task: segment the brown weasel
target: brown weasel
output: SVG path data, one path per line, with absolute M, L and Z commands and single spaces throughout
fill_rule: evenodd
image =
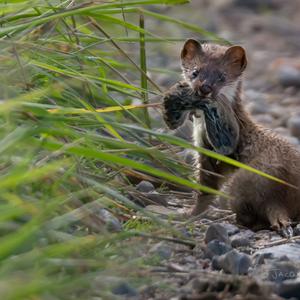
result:
M 233 46 L 229 47 L 212 44 L 201 44 L 190 38 L 185 43 L 181 53 L 181 58 L 184 81 L 175 85 L 164 97 L 164 118 L 169 127 L 173 129 L 179 126 L 184 122 L 187 112 L 194 111 L 193 122 L 193 130 L 194 142 L 196 146 L 201 146 L 228 156 L 236 160 L 288 182 L 296 187 L 300 187 L 300 153 L 283 138 L 278 136 L 270 130 L 256 124 L 245 110 L 242 101 L 242 74 L 247 64 L 245 50 L 239 46 Z M 298 221 L 300 217 L 300 190 L 281 184 L 245 170 L 236 168 L 206 156 L 198 155 L 199 180 L 201 184 L 218 189 L 232 196 L 231 206 L 236 215 L 237 222 L 245 226 L 256 230 L 270 227 L 286 236 L 292 235 L 291 221 Z M 192 213 L 197 214 L 205 210 L 214 198 L 210 195 L 202 193 L 198 198 Z M 221 174 L 223 178 L 216 177 L 213 173 Z

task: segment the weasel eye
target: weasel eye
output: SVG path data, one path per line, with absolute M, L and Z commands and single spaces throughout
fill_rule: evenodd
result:
M 199 72 L 199 70 L 194 70 L 191 75 L 191 78 L 194 79 L 198 76 Z

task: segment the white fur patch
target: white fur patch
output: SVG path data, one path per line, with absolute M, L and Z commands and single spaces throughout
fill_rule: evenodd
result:
M 201 116 L 202 117 L 197 117 L 193 116 L 193 135 L 194 145 L 198 147 L 203 145 L 202 136 L 203 129 L 204 124 L 203 119 L 204 119 L 204 115 L 203 111 L 197 110 L 196 114 Z
M 219 93 L 224 95 L 231 103 L 234 102 L 237 92 L 238 83 L 237 81 L 227 86 L 224 86 L 219 92 Z

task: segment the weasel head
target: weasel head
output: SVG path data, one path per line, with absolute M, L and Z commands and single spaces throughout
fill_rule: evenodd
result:
M 210 97 L 216 100 L 220 94 L 224 96 L 232 103 L 237 99 L 237 96 L 240 91 L 241 76 L 246 67 L 247 63 L 245 50 L 240 46 L 224 46 L 213 44 L 201 44 L 197 41 L 193 39 L 188 39 L 183 46 L 181 53 L 181 61 L 184 78 L 195 92 L 201 96 Z

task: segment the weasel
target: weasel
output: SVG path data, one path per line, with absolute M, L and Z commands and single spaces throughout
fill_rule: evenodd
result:
M 220 153 L 285 181 L 299 188 L 300 184 L 300 152 L 292 145 L 269 129 L 265 128 L 254 122 L 244 108 L 242 96 L 242 75 L 247 65 L 247 60 L 244 48 L 240 46 L 223 46 L 215 44 L 201 44 L 192 38 L 185 42 L 181 52 L 181 62 L 184 79 L 171 88 L 164 96 L 164 119 L 172 130 L 182 125 L 188 114 L 193 112 L 193 130 L 194 144 Z M 236 219 L 238 223 L 254 230 L 271 228 L 286 236 L 292 236 L 291 221 L 300 221 L 300 190 L 271 180 L 242 169 L 238 169 L 209 157 L 198 154 L 197 160 L 198 180 L 202 184 L 222 191 L 232 197 L 231 204 L 232 209 L 236 214 Z M 197 198 L 192 214 L 196 215 L 204 211 L 216 197 L 201 192 Z

